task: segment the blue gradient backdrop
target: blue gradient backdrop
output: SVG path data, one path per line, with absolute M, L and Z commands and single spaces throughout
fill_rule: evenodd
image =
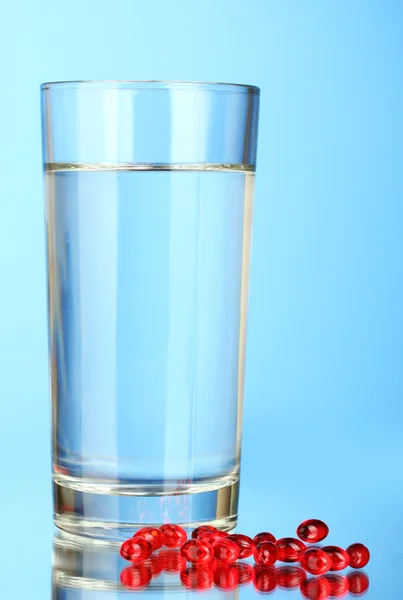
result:
M 2 196 L 0 224 L 0 364 L 1 388 L 0 425 L 1 487 L 0 506 L 4 516 L 3 538 L 10 541 L 0 551 L 6 555 L 7 575 L 0 583 L 1 592 L 13 591 L 21 564 L 9 557 L 17 547 L 16 535 L 28 532 L 37 540 L 37 567 L 29 566 L 30 598 L 47 598 L 50 572 L 51 516 L 45 282 L 39 103 L 39 83 L 50 80 L 92 78 L 169 79 L 230 81 L 260 85 L 262 90 L 249 323 L 241 510 L 241 524 L 250 530 L 268 527 L 291 533 L 300 519 L 319 514 L 330 522 L 340 543 L 367 539 L 372 545 L 371 597 L 399 598 L 398 574 L 403 571 L 402 553 L 397 539 L 402 536 L 403 472 L 403 317 L 403 3 L 398 0 L 222 0 L 120 1 L 114 5 L 103 0 L 71 0 L 67 3 L 21 0 L 3 7 L 0 25 L 0 51 L 2 58 L 0 109 Z

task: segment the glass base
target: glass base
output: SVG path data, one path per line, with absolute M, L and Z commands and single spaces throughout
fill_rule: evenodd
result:
M 239 478 L 232 475 L 218 479 L 170 485 L 144 484 L 139 486 L 105 483 L 57 474 L 54 478 L 55 526 L 67 534 L 109 541 L 122 541 L 132 536 L 135 529 L 149 525 L 160 525 L 164 523 L 176 523 L 187 529 L 192 529 L 201 525 L 210 524 L 225 532 L 236 528 L 237 519 L 239 488 Z

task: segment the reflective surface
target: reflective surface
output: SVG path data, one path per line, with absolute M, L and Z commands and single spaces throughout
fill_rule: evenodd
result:
M 82 540 L 74 539 L 63 534 L 55 534 L 53 548 L 52 591 L 54 599 L 72 600 L 78 598 L 113 597 L 125 592 L 131 592 L 142 595 L 155 593 L 163 597 L 183 592 L 194 593 L 209 590 L 208 598 L 219 597 L 222 590 L 234 598 L 252 596 L 258 592 L 268 592 L 276 590 L 279 595 L 285 590 L 295 589 L 312 600 L 316 600 L 315 595 L 320 591 L 331 590 L 333 596 L 340 597 L 349 588 L 353 594 L 365 593 L 370 583 L 369 575 L 365 571 L 351 570 L 346 574 L 336 576 L 332 575 L 320 578 L 313 578 L 303 572 L 297 565 L 287 566 L 282 565 L 272 566 L 252 565 L 250 561 L 238 561 L 232 565 L 210 563 L 199 565 L 186 564 L 178 549 L 161 549 L 142 562 L 134 564 L 127 563 L 118 554 L 116 544 L 105 542 L 95 544 L 90 540 Z
M 121 582 L 121 571 L 131 565 L 119 557 L 119 546 L 104 544 L 77 544 L 77 538 L 68 538 L 55 532 L 51 520 L 50 487 L 45 480 L 30 495 L 30 514 L 22 512 L 25 499 L 22 486 L 15 484 L 9 517 L 3 524 L 3 536 L 8 542 L 2 558 L 2 570 L 4 574 L 0 582 L 0 597 L 21 598 L 27 596 L 32 600 L 50 598 L 61 600 L 119 599 L 124 594 L 132 593 L 144 597 L 147 593 L 154 597 L 175 597 L 179 594 L 198 594 L 184 588 L 179 574 L 184 565 L 174 557 L 166 554 L 164 566 L 154 565 L 155 573 L 161 572 L 157 577 L 153 577 L 147 589 L 134 592 L 125 589 Z M 339 505 L 329 496 L 328 507 L 324 503 L 319 515 L 315 505 L 307 516 L 312 516 L 311 512 L 325 519 L 331 529 L 327 541 L 346 547 L 351 541 L 364 541 L 371 549 L 371 561 L 364 570 L 370 581 L 366 599 L 386 597 L 390 600 L 401 599 L 403 562 L 399 539 L 402 535 L 400 516 L 403 498 L 390 481 L 389 489 L 382 489 L 364 476 L 357 485 L 356 473 L 345 469 L 344 476 L 345 490 L 357 489 L 356 498 L 353 503 L 347 499 Z M 280 488 L 270 494 L 271 483 L 268 478 L 262 483 L 257 483 L 253 462 L 245 463 L 244 473 L 246 482 L 241 493 L 240 531 L 251 533 L 270 528 L 278 537 L 284 534 L 293 535 L 296 527 L 308 509 L 299 507 L 297 501 L 292 509 L 279 503 Z M 292 591 L 295 598 L 300 598 L 298 566 L 276 563 L 277 582 L 296 586 Z M 257 598 L 258 594 L 252 582 L 224 593 L 229 598 Z M 205 599 L 222 597 L 223 592 L 215 585 L 203 594 Z M 290 591 L 278 585 L 274 592 L 276 598 L 290 598 Z M 342 578 L 333 584 L 341 590 L 345 583 Z M 288 473 L 295 476 L 298 471 L 290 465 Z M 271 586 L 270 577 L 263 579 L 263 585 Z M 351 571 L 347 569 L 336 575 L 346 575 Z M 21 514 L 26 514 L 27 519 L 21 522 Z M 308 496 L 312 495 L 308 488 L 303 488 Z M 273 466 L 274 478 L 279 467 Z M 388 511 L 382 510 L 381 506 L 388 506 Z M 325 494 L 318 488 L 319 497 Z M 272 510 L 275 502 L 278 510 Z

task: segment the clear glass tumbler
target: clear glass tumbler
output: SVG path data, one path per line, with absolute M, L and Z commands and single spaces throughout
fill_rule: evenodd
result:
M 53 434 L 53 469 L 55 524 L 67 533 L 117 540 L 127 536 L 138 525 L 175 522 L 191 528 L 207 522 L 227 531 L 236 525 L 237 517 L 253 191 L 257 140 L 259 90 L 255 87 L 229 84 L 117 81 L 48 82 L 41 87 L 44 171 L 46 198 L 49 324 Z

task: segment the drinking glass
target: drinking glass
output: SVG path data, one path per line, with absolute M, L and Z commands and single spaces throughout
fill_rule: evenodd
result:
M 258 122 L 259 89 L 248 85 L 151 81 L 79 81 L 48 83 L 41 86 L 44 176 L 46 197 L 47 256 L 55 524 L 66 533 L 116 540 L 126 537 L 139 525 L 175 522 L 190 528 L 207 523 L 230 531 L 237 523 L 252 210 Z

